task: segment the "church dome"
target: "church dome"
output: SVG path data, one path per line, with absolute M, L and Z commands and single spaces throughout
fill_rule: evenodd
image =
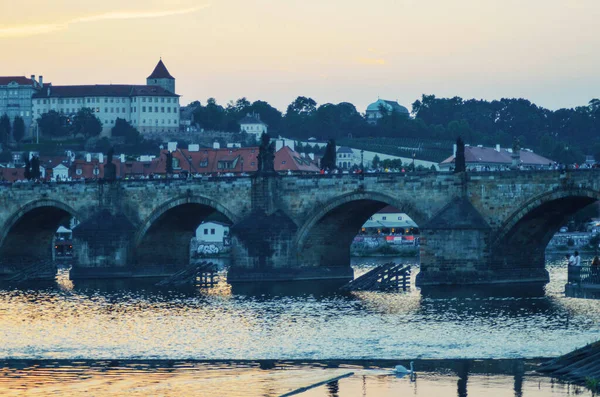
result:
M 408 114 L 410 113 L 407 108 L 399 104 L 395 101 L 392 101 L 379 99 L 375 102 L 370 104 L 367 108 L 367 112 L 379 112 L 380 106 L 384 106 L 389 112 L 393 110 L 399 113 Z

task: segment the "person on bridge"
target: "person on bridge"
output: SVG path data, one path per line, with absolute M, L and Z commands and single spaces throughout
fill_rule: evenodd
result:
M 567 261 L 568 266 L 573 266 L 573 260 L 571 258 L 575 259 L 574 258 L 573 256 L 569 256 L 569 254 L 566 254 L 565 257 Z
M 600 258 L 597 256 L 595 256 L 592 261 L 591 266 L 597 267 L 600 268 Z
M 571 266 L 575 266 L 576 264 L 576 259 L 574 254 L 573 254 L 569 257 L 568 261 L 568 265 Z

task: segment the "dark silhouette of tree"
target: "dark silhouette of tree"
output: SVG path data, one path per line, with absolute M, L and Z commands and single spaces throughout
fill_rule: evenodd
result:
M 80 134 L 87 138 L 99 136 L 102 131 L 102 124 L 100 120 L 95 116 L 94 111 L 90 108 L 81 108 L 77 113 L 74 118 L 73 123 L 73 135 Z
M 67 127 L 67 118 L 59 113 L 55 111 L 50 111 L 45 113 L 39 118 L 37 122 L 40 129 L 43 135 L 50 138 L 55 137 L 63 137 L 69 134 L 69 130 Z
M 455 160 L 455 167 L 454 171 L 455 173 L 464 172 L 466 171 L 465 148 L 465 146 L 464 142 L 461 137 L 458 137 L 456 141 L 456 147 L 457 145 Z
M 24 138 L 25 134 L 25 124 L 23 118 L 17 115 L 13 121 L 13 136 L 14 140 L 18 143 L 19 142 Z
M 125 145 L 139 145 L 143 139 L 140 134 L 138 130 L 134 127 L 127 121 L 121 118 L 117 118 L 115 122 L 115 126 L 112 128 L 111 133 L 112 137 L 122 137 Z
M 321 160 L 321 169 L 332 170 L 336 168 L 336 159 L 337 153 L 335 139 L 330 139 L 327 144 L 324 155 Z
M 9 116 L 5 114 L 0 117 L 0 143 L 2 143 L 4 148 L 10 141 L 11 129 L 11 127 L 10 121 Z

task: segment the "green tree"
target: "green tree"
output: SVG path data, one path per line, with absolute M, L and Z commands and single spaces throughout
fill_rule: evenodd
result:
M 99 136 L 102 131 L 102 124 L 100 120 L 95 116 L 94 111 L 90 108 L 81 108 L 77 113 L 74 118 L 73 123 L 73 135 L 80 134 L 87 138 Z
M 372 160 L 372 167 L 375 168 L 379 168 L 381 160 L 379 156 L 377 155 L 375 155 Z
M 134 127 L 127 121 L 125 119 L 117 118 L 115 122 L 115 126 L 111 129 L 111 135 L 114 137 L 120 137 L 124 138 L 124 143 L 127 145 L 131 145 L 135 146 L 140 144 L 143 139 L 140 134 L 138 130 Z
M 327 144 L 324 155 L 321 160 L 321 169 L 330 170 L 334 170 L 336 167 L 336 156 L 337 154 L 335 140 L 330 139 Z
M 285 119 L 285 123 L 286 135 L 296 138 L 303 139 L 309 138 L 313 132 L 314 117 L 316 110 L 316 102 L 311 98 L 300 96 L 295 99 L 287 108 Z
M 24 138 L 25 134 L 25 124 L 23 118 L 19 116 L 16 116 L 13 122 L 13 137 L 16 142 L 19 142 Z
M 55 111 L 50 111 L 43 114 L 38 120 L 38 126 L 43 134 L 47 137 L 62 137 L 67 135 L 69 131 L 68 132 L 67 126 L 66 117 Z
M 11 127 L 10 120 L 8 116 L 9 115 L 4 114 L 0 119 L 0 143 L 2 143 L 4 148 L 10 141 L 11 129 Z

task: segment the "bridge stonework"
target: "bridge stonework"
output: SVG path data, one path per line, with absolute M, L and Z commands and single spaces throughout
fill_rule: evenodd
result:
M 548 275 L 544 268 L 544 249 L 552 236 L 570 215 L 600 198 L 600 174 L 593 171 L 559 172 L 515 172 L 451 174 L 437 173 L 236 177 L 161 181 L 119 181 L 113 184 L 99 183 L 14 184 L 0 187 L 0 280 L 9 278 L 25 269 L 52 262 L 52 241 L 57 227 L 74 217 L 81 223 L 74 230 L 75 261 L 70 275 L 74 278 L 165 276 L 188 265 L 190 240 L 196 228 L 206 217 L 218 214 L 232 223 L 232 259 L 228 277 L 231 282 L 351 278 L 350 244 L 364 222 L 373 214 L 387 205 L 393 205 L 413 218 L 421 229 L 421 270 L 416 279 L 420 285 L 547 281 Z M 52 277 L 52 271 L 39 271 L 39 278 Z

